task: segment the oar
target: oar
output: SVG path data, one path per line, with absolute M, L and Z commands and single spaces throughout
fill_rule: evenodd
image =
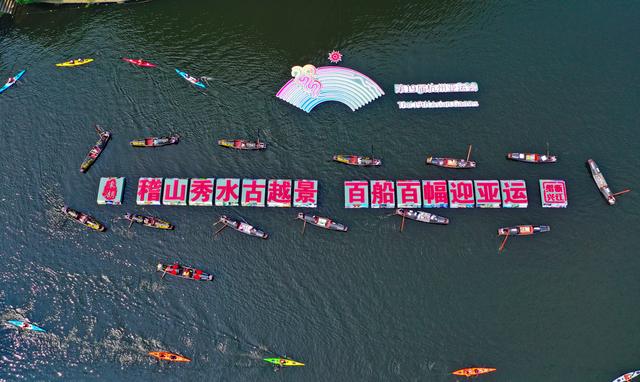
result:
M 214 233 L 214 237 L 227 227 L 226 223 L 225 225 L 221 226 L 223 227 L 219 229 Z
M 549 155 L 549 142 L 546 143 L 547 149 L 547 158 Z
M 405 220 L 405 215 L 402 215 L 402 219 L 401 223 L 400 232 L 404 232 L 403 231 Z
M 613 197 L 627 193 L 631 191 L 631 189 L 626 189 L 624 190 L 613 194 L 612 196 L 615 196 Z
M 131 228 L 133 223 L 133 219 L 130 219 L 130 223 L 128 229 L 130 229 Z
M 499 249 L 499 253 L 501 253 L 503 250 L 508 239 L 509 235 L 510 234 L 507 234 L 504 239 Z
M 470 143 L 468 150 L 466 161 L 468 162 L 469 161 L 472 148 L 472 146 Z
M 306 220 L 303 220 L 303 225 L 302 234 L 303 236 L 305 231 L 306 225 Z
M 166 272 L 166 266 L 161 277 L 162 280 L 166 274 L 167 270 Z

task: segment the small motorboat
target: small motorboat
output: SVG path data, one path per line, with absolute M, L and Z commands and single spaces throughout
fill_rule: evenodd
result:
M 471 368 L 465 368 L 457 370 L 452 372 L 453 375 L 468 377 L 472 377 L 476 376 L 493 372 L 497 370 L 498 369 L 493 368 L 479 367 L 473 367 Z
M 157 359 L 162 360 L 174 362 L 191 362 L 191 359 L 187 357 L 178 354 L 162 351 L 157 351 L 153 352 L 149 352 L 148 354 L 153 357 Z
M 284 358 L 263 358 L 264 361 L 278 366 L 305 366 L 305 364 L 303 363 L 288 359 Z
M 99 135 L 99 139 L 86 156 L 80 167 L 80 172 L 84 173 L 91 167 L 100 155 L 106 146 L 111 136 L 111 132 L 102 130 L 99 126 L 95 126 L 96 131 Z
M 341 163 L 354 166 L 368 167 L 371 166 L 382 166 L 382 160 L 380 159 L 363 156 L 351 155 L 339 155 L 341 154 L 332 156 L 332 160 Z
M 152 228 L 166 230 L 173 230 L 175 227 L 168 222 L 161 219 L 155 217 L 136 214 L 132 214 L 126 213 L 123 219 L 129 220 L 130 224 L 137 223 L 147 227 Z
M 171 134 L 173 135 L 162 137 L 150 137 L 142 139 L 130 141 L 130 145 L 134 147 L 158 147 L 175 144 L 179 143 L 180 135 L 176 134 Z
M 557 157 L 553 155 L 532 153 L 516 153 L 510 152 L 512 153 L 507 153 L 507 158 L 511 160 L 529 163 L 553 163 L 557 162 Z
M 158 263 L 156 271 L 159 272 L 163 272 L 163 274 L 167 274 L 183 278 L 192 280 L 207 281 L 211 281 L 215 278 L 213 275 L 206 273 L 201 270 L 185 266 L 180 265 L 177 263 L 171 264 L 173 265 Z
M 316 215 L 310 215 L 302 213 L 298 213 L 297 218 L 309 224 L 322 228 L 329 230 L 337 231 L 346 232 L 348 231 L 348 227 L 340 223 L 335 222 L 328 218 L 315 216 Z
M 609 187 L 605 179 L 595 161 L 589 158 L 587 162 L 593 178 L 597 186 L 602 194 L 610 205 L 614 205 L 616 203 L 616 199 L 614 194 Z
M 256 228 L 249 224 L 245 222 L 241 222 L 230 218 L 224 215 L 222 215 L 216 224 L 221 224 L 225 225 L 214 234 L 214 235 L 222 231 L 226 227 L 230 227 L 237 231 L 250 236 L 258 237 L 264 239 L 268 238 L 269 234 Z
M 27 70 L 23 70 L 19 72 L 13 77 L 10 77 L 5 84 L 1 87 L 0 88 L 0 93 L 4 92 L 6 90 L 12 86 L 23 76 L 26 71 Z
M 407 209 L 396 209 L 395 214 L 415 221 L 433 224 L 438 224 L 445 225 L 449 224 L 449 219 L 445 217 L 434 214 L 429 213 L 422 211 L 418 211 Z
M 79 58 L 81 59 L 76 59 L 61 63 L 56 64 L 56 66 L 61 67 L 71 67 L 83 65 L 90 63 L 94 61 L 95 60 L 91 58 L 85 59 Z
M 180 76 L 192 84 L 201 88 L 205 89 L 206 85 L 198 79 L 189 75 L 188 73 L 181 71 L 180 70 L 176 68 L 175 70 L 179 76 Z
M 82 213 L 71 208 L 67 206 L 63 206 L 61 209 L 64 214 L 69 218 L 94 230 L 102 232 L 106 230 L 105 226 L 92 216 Z
M 219 145 L 223 147 L 231 148 L 239 150 L 261 150 L 266 149 L 267 146 L 265 142 L 260 141 L 259 139 L 255 141 L 250 141 L 238 139 L 233 140 L 221 139 L 217 141 Z
M 544 225 L 519 225 L 521 226 L 507 227 L 503 227 L 498 229 L 498 236 L 526 236 L 535 234 L 540 233 L 549 232 L 551 227 Z
M 476 161 L 468 161 L 464 159 L 443 158 L 439 157 L 427 157 L 425 161 L 426 165 L 432 165 L 440 167 L 455 169 L 470 169 L 476 167 Z
M 19 329 L 32 331 L 37 332 L 46 332 L 46 330 L 39 327 L 27 321 L 21 320 L 8 320 L 7 323 L 12 325 L 18 328 Z
M 156 65 L 152 63 L 141 59 L 121 58 L 124 61 L 133 64 L 137 66 L 144 67 L 156 67 Z

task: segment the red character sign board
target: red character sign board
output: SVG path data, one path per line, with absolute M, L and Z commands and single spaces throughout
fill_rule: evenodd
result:
M 476 208 L 501 208 L 500 184 L 498 180 L 477 180 L 473 182 L 475 186 L 475 190 Z
M 216 184 L 215 197 L 214 202 L 215 206 L 239 206 L 240 194 L 240 179 L 232 178 L 219 178 L 216 180 Z
M 469 180 L 448 180 L 450 208 L 474 208 L 475 204 L 474 195 L 473 181 Z
M 397 208 L 419 208 L 422 206 L 421 187 L 421 182 L 418 180 L 398 180 L 396 183 L 396 188 Z
M 97 198 L 97 204 L 102 205 L 121 205 L 124 186 L 125 177 L 101 177 L 99 185 L 99 190 Z
M 395 191 L 394 182 L 389 180 L 371 180 L 370 183 L 371 194 L 370 196 L 371 208 L 395 208 Z
M 447 180 L 423 180 L 422 183 L 423 208 L 449 208 L 449 202 L 447 188 Z
M 266 193 L 266 179 L 242 179 L 242 189 L 241 206 L 246 207 L 265 207 Z
M 163 205 L 172 205 L 187 206 L 188 188 L 189 180 L 180 178 L 168 178 L 164 180 L 163 193 Z
M 267 194 L 267 207 L 291 207 L 292 203 L 292 181 L 283 179 L 271 179 L 268 181 Z
M 294 182 L 293 199 L 293 206 L 299 208 L 317 208 L 318 196 L 318 180 L 307 180 L 303 179 L 301 180 L 297 180 Z
M 528 199 L 526 187 L 526 182 L 523 180 L 500 180 L 502 200 L 503 208 L 528 208 Z
M 163 178 L 153 178 L 143 177 L 139 178 L 138 185 L 136 203 L 138 205 L 161 205 L 161 200 L 162 192 Z
M 357 180 L 353 181 L 344 181 L 345 208 L 369 208 L 369 185 L 368 181 L 362 180 Z
M 561 180 L 555 180 L 539 179 L 540 186 L 541 200 L 543 208 L 566 208 L 568 205 L 568 199 L 565 181 Z
M 191 206 L 212 206 L 213 204 L 215 184 L 215 178 L 193 178 L 190 180 L 189 193 L 188 204 Z

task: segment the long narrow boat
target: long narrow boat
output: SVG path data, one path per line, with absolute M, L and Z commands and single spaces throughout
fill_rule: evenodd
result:
M 422 211 L 416 211 L 408 209 L 396 209 L 394 214 L 413 220 L 426 223 L 446 225 L 449 224 L 449 219 L 445 217 L 434 214 L 429 213 Z
M 191 359 L 187 357 L 178 354 L 162 351 L 157 351 L 153 352 L 149 352 L 148 354 L 153 357 L 157 359 L 162 360 L 174 362 L 191 362 Z
M 548 232 L 550 231 L 550 227 L 546 225 L 518 225 L 520 226 L 508 227 L 503 227 L 498 229 L 498 236 L 526 236 L 535 234 Z
M 234 149 L 239 150 L 261 150 L 266 149 L 267 145 L 266 143 L 259 140 L 253 141 L 244 140 L 238 139 L 231 140 L 225 139 L 218 140 L 218 145 L 225 147 Z
M 511 152 L 507 154 L 507 159 L 528 163 L 553 163 L 557 162 L 557 157 L 553 155 L 533 153 L 517 153 Z
M 211 281 L 215 278 L 213 275 L 206 273 L 201 270 L 181 265 L 177 263 L 171 264 L 173 265 L 159 263 L 157 266 L 156 271 L 166 273 L 174 276 L 192 280 L 207 281 Z
M 494 372 L 498 369 L 493 368 L 479 367 L 473 367 L 471 368 L 465 368 L 457 370 L 452 372 L 453 375 L 468 377 L 472 377 L 476 376 L 493 372 Z
M 335 222 L 328 218 L 315 216 L 316 215 L 310 215 L 302 213 L 298 213 L 297 218 L 309 224 L 322 228 L 329 230 L 337 231 L 346 232 L 348 231 L 348 227 L 340 223 Z
M 613 193 L 609 187 L 605 179 L 595 161 L 589 158 L 587 162 L 593 178 L 597 186 L 602 194 L 610 205 L 614 205 L 616 203 L 616 199 Z
M 186 80 L 192 84 L 201 88 L 205 89 L 206 87 L 207 86 L 198 79 L 189 75 L 188 73 L 181 71 L 180 70 L 176 68 L 175 70 L 177 73 L 179 75 Z
M 99 136 L 99 139 L 86 156 L 80 167 L 80 172 L 84 173 L 90 168 L 100 155 L 106 146 L 111 136 L 111 132 L 102 130 L 99 126 L 95 126 L 96 130 Z
M 72 60 L 65 62 L 56 64 L 56 66 L 61 67 L 71 67 L 83 65 L 90 63 L 94 61 L 94 59 L 90 58 L 86 59 L 78 59 Z
M 94 230 L 102 232 L 106 230 L 106 227 L 96 219 L 93 217 L 75 210 L 67 206 L 63 206 L 61 209 L 64 214 L 69 218 Z
M 263 360 L 266 362 L 276 365 L 281 366 L 305 366 L 305 364 L 303 363 L 288 359 L 284 358 L 264 358 Z
M 133 64 L 137 66 L 144 67 L 156 67 L 156 65 L 152 63 L 141 59 L 121 58 L 124 61 Z
M 171 135 L 163 137 L 151 137 L 135 140 L 130 141 L 130 145 L 134 147 L 158 147 L 175 144 L 179 143 L 180 135 L 176 134 Z
M 29 322 L 21 320 L 9 320 L 6 322 L 20 329 L 24 330 L 28 330 L 36 332 L 46 332 L 46 330 L 35 325 Z
M 26 71 L 27 70 L 23 70 L 19 72 L 14 76 L 9 78 L 5 84 L 0 89 L 0 93 L 4 92 L 6 90 L 12 86 L 23 76 Z
M 268 238 L 269 234 L 256 228 L 249 224 L 245 222 L 241 222 L 230 218 L 223 214 L 219 219 L 218 223 L 223 223 L 226 227 L 230 227 L 237 231 L 250 236 L 258 237 L 264 239 Z
M 612 381 L 613 382 L 628 382 L 637 377 L 640 376 L 640 370 L 635 371 L 631 372 L 630 372 L 623 375 L 619 377 Z
M 124 215 L 124 218 L 132 223 L 137 223 L 147 227 L 152 228 L 166 230 L 173 230 L 175 227 L 168 222 L 163 220 L 156 217 L 128 213 Z
M 441 157 L 430 157 L 425 158 L 425 163 L 428 165 L 432 165 L 440 167 L 455 169 L 470 169 L 476 167 L 476 162 L 470 160 L 468 161 L 464 159 L 457 159 Z
M 333 156 L 331 160 L 341 163 L 354 166 L 368 167 L 373 166 L 382 166 L 382 160 L 380 159 L 363 156 L 351 155 L 345 155 L 339 154 Z

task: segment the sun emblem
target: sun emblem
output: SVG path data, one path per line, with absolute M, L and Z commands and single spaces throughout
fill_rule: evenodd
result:
M 342 53 L 341 55 L 340 51 L 337 51 L 333 50 L 335 51 L 330 52 L 328 56 L 328 58 L 330 61 L 330 62 L 335 64 L 336 63 L 340 62 L 342 59 Z

